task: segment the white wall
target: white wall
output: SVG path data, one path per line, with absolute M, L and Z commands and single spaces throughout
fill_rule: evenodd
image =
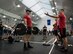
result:
M 47 26 L 47 30 L 52 30 L 53 26 L 54 22 L 55 24 L 55 19 L 53 18 L 51 18 L 47 16 L 44 17 L 40 20 L 37 22 L 37 27 L 41 30 L 45 24 Z M 50 19 L 51 21 L 51 25 L 47 25 L 47 20 Z

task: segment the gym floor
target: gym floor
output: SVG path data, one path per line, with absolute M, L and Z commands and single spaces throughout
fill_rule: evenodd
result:
M 45 46 L 41 45 L 45 42 L 42 40 L 42 35 L 33 35 L 33 37 L 31 41 L 31 44 L 34 48 L 28 50 L 24 50 L 23 47 L 23 42 L 15 42 L 12 44 L 8 44 L 7 41 L 1 41 L 0 44 L 0 54 L 73 54 L 73 45 L 72 47 L 73 41 L 73 37 L 71 36 L 72 37 L 68 37 L 69 43 L 68 48 L 68 52 L 63 52 L 61 51 L 59 46 L 56 46 L 52 44 L 54 42 L 53 37 L 55 36 L 46 36 L 48 37 L 47 42 L 47 43 L 51 43 L 51 45 L 49 46 Z M 36 37 L 37 37 L 37 38 L 36 39 Z

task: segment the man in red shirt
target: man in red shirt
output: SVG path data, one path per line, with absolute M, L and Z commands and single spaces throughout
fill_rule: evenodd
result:
M 32 24 L 31 15 L 30 17 L 31 11 L 30 10 L 26 10 L 26 14 L 24 16 L 24 21 L 27 29 L 26 34 L 24 37 L 24 49 L 30 48 L 34 48 L 31 46 L 30 46 L 29 42 L 31 37 L 32 29 Z
M 63 39 L 64 49 L 64 51 L 67 51 L 67 47 L 68 43 L 66 35 L 66 17 L 64 13 L 64 9 L 61 9 L 59 12 L 58 16 L 52 16 L 47 13 L 45 13 L 46 15 L 54 18 L 59 18 L 59 26 L 61 38 Z

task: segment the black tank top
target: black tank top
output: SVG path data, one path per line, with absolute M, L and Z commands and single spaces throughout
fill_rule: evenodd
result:
M 43 32 L 46 32 L 47 31 L 47 27 L 43 27 Z

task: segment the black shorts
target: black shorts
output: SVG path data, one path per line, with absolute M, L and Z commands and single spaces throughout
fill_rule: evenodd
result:
M 43 35 L 46 35 L 46 32 L 43 32 Z
M 61 30 L 60 28 L 60 32 L 61 38 L 65 38 L 66 36 L 66 28 L 62 28 Z
M 32 31 L 32 28 L 31 27 L 27 27 L 27 29 L 26 34 L 31 35 Z
M 58 36 L 58 31 L 56 30 L 54 30 L 54 35 L 57 36 Z

